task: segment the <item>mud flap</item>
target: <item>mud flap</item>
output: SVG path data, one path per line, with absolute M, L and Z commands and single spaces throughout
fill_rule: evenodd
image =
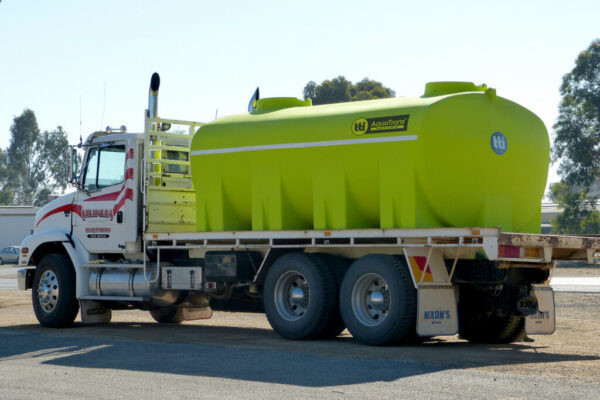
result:
M 182 310 L 183 319 L 187 321 L 194 320 L 210 319 L 214 313 L 210 307 L 183 307 Z
M 535 295 L 538 301 L 538 313 L 526 317 L 525 327 L 527 334 L 551 334 L 555 332 L 555 306 L 553 289 L 547 285 L 532 285 L 532 294 Z
M 443 285 L 437 286 L 429 285 L 427 286 L 418 288 L 418 306 L 417 333 L 419 336 L 426 337 L 442 335 L 455 335 L 458 331 L 458 322 L 457 305 L 454 287 L 447 285 Z
M 103 306 L 102 302 L 86 300 L 80 300 L 80 308 L 82 323 L 86 324 L 90 324 L 107 323 L 111 321 L 112 315 L 112 310 Z

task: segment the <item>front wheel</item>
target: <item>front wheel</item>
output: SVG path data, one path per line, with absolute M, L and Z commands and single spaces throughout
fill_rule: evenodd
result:
M 32 290 L 32 302 L 35 314 L 41 325 L 47 327 L 64 327 L 72 324 L 79 310 L 79 306 L 76 296 L 76 291 L 75 274 L 70 261 L 64 254 L 50 254 L 43 257 L 38 265 L 34 275 Z
M 340 308 L 343 319 L 350 333 L 361 343 L 372 345 L 388 345 L 401 342 L 408 343 L 415 335 L 415 331 L 417 311 L 417 294 L 410 273 L 406 264 L 401 258 L 389 255 L 367 255 L 354 262 L 344 277 L 340 292 Z

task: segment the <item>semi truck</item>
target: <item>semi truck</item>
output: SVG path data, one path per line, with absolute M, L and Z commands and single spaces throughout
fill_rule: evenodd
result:
M 541 204 L 549 162 L 549 138 L 543 123 L 530 110 L 497 95 L 494 89 L 465 82 L 435 82 L 427 84 L 422 97 L 385 99 L 313 106 L 310 101 L 293 98 L 260 98 L 258 88 L 252 97 L 247 112 L 206 123 L 160 118 L 157 111 L 160 77 L 152 75 L 143 133 L 128 133 L 125 127 L 92 133 L 83 143 L 70 147 L 69 181 L 77 189 L 47 204 L 37 214 L 33 233 L 21 243 L 19 289 L 31 289 L 33 309 L 41 326 L 64 327 L 71 325 L 79 313 L 84 324 L 109 323 L 113 310 L 134 309 L 147 311 L 158 324 L 210 318 L 214 310 L 264 312 L 272 328 L 284 339 L 331 339 L 347 329 L 357 341 L 371 346 L 412 343 L 426 337 L 457 334 L 476 343 L 510 343 L 534 334 L 552 334 L 555 329 L 554 293 L 548 283 L 557 260 L 585 260 L 591 263 L 600 246 L 599 237 L 540 235 Z

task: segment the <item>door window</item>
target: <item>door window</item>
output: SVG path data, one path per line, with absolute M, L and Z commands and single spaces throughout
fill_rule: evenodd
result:
M 109 186 L 115 185 L 123 182 L 125 173 L 125 146 L 111 146 L 90 148 L 88 152 L 88 159 L 85 174 L 83 188 L 87 191 L 94 191 Z

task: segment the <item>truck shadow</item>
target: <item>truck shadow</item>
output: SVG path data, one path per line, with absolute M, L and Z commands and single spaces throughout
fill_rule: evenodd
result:
M 447 370 L 518 364 L 600 360 L 596 355 L 555 354 L 540 346 L 526 344 L 498 345 L 473 345 L 466 342 L 432 340 L 418 346 L 390 347 L 381 348 L 360 345 L 350 337 L 344 336 L 330 340 L 308 341 L 289 341 L 280 338 L 270 329 L 183 325 L 179 326 L 168 326 L 151 323 L 111 323 L 110 325 L 86 327 L 77 324 L 75 329 L 45 329 L 35 325 L 0 328 L 0 362 L 18 359 L 38 359 L 41 364 L 66 367 L 112 369 L 139 372 L 150 372 L 231 379 L 312 387 L 347 385 L 381 381 L 393 381 L 407 377 Z

